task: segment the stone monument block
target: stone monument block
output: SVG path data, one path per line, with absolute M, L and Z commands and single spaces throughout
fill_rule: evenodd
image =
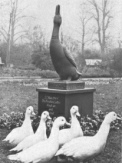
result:
M 86 116 L 87 115 L 91 116 L 93 112 L 93 92 L 96 90 L 93 88 L 84 88 L 85 84 L 85 83 L 77 81 L 73 82 L 72 81 L 68 82 L 57 82 L 57 81 L 52 84 L 52 82 L 50 83 L 48 83 L 48 88 L 37 88 L 38 94 L 38 111 L 39 115 L 45 110 L 49 111 L 51 117 L 66 116 L 64 117 L 69 118 L 70 114 L 70 109 L 73 105 L 77 105 L 79 107 L 79 111 L 82 116 Z

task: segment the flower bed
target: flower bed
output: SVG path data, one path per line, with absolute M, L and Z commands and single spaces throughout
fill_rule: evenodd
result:
M 100 110 L 96 110 L 92 117 L 90 117 L 88 116 L 79 118 L 79 121 L 82 129 L 84 133 L 84 135 L 94 135 L 98 131 L 100 126 L 103 121 L 106 114 L 107 113 L 104 113 Z M 0 117 L 0 128 L 8 129 L 10 130 L 16 127 L 18 127 L 22 125 L 24 118 L 24 113 L 19 112 L 15 113 L 16 112 L 11 112 L 10 115 L 9 115 L 5 113 Z M 117 130 L 122 128 L 122 120 L 117 120 L 111 123 L 111 130 Z M 35 117 L 32 121 L 32 125 L 35 132 L 38 126 L 40 121 L 40 116 L 38 116 L 37 113 Z M 52 120 L 47 122 L 47 130 L 48 134 L 50 133 L 53 122 L 55 118 Z M 71 122 L 70 118 L 69 117 L 69 122 Z M 118 115 L 121 119 L 122 119 L 120 115 Z

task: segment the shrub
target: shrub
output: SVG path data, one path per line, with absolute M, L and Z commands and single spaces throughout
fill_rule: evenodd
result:
M 39 49 L 33 51 L 33 53 L 31 57 L 32 59 L 32 64 L 33 64 L 37 67 L 43 70 L 54 70 L 50 55 L 49 50 L 44 49 L 43 51 L 40 45 Z
M 14 46 L 11 52 L 10 61 L 10 63 L 14 64 L 16 67 L 21 66 L 27 65 L 30 64 L 31 60 L 31 50 L 28 44 L 23 44 L 25 45 L 18 45 Z
M 0 117 L 0 128 L 2 128 L 13 129 L 13 128 L 21 126 L 23 122 L 24 118 L 24 114 L 19 112 L 15 113 L 16 112 L 11 112 L 10 115 L 9 115 L 5 113 Z
M 20 66 L 29 64 L 31 59 L 31 50 L 28 44 L 23 44 L 25 45 L 16 45 L 11 48 L 10 59 L 10 63 L 14 64 L 16 66 Z M 0 57 L 2 58 L 2 62 L 6 63 L 7 48 L 7 44 L 6 43 L 2 43 L 1 45 L 0 43 Z
M 110 64 L 110 68 L 115 70 L 120 74 L 122 75 L 122 48 L 118 48 L 120 49 L 115 49 L 113 53 L 114 54 L 113 58 L 113 62 Z
M 43 78 L 58 78 L 58 74 L 54 71 L 48 70 L 44 70 L 40 71 L 40 76 Z
M 6 48 L 7 50 L 7 45 L 5 43 L 1 43 L 3 44 L 0 44 L 0 56 L 1 58 L 3 63 L 6 63 L 6 58 L 7 52 Z
M 94 135 L 98 130 L 100 126 L 103 121 L 106 114 L 99 110 L 96 110 L 92 117 L 86 116 L 85 117 L 81 117 L 79 120 L 81 126 L 84 133 L 84 135 Z M 19 112 L 17 113 L 13 112 L 9 115 L 8 116 L 5 112 L 0 118 L 0 128 L 2 128 L 13 129 L 13 128 L 21 126 L 24 119 L 24 114 Z M 111 130 L 120 129 L 122 128 L 122 120 L 117 120 L 111 123 Z M 36 113 L 36 115 L 33 119 L 32 125 L 35 132 L 38 127 L 40 120 L 40 115 L 39 117 Z M 47 132 L 49 136 L 51 129 L 51 128 L 54 121 L 56 117 L 54 117 L 54 119 L 50 121 L 47 121 L 46 125 L 47 127 Z M 69 122 L 71 122 L 70 118 L 69 117 Z M 117 116 L 121 117 L 120 115 Z
M 17 66 L 18 69 L 23 70 L 35 70 L 36 68 L 34 65 L 30 64 L 29 65 L 23 66 Z
M 86 64 L 84 56 L 82 56 L 82 54 L 78 52 L 76 57 L 75 58 L 75 62 L 76 60 L 77 67 L 80 72 L 82 72 L 83 68 L 85 65 Z
M 86 49 L 84 52 L 84 58 L 87 59 L 101 59 L 100 51 L 93 49 L 94 50 Z
M 110 77 L 110 75 L 109 71 L 102 69 L 98 67 L 89 67 L 85 66 L 82 72 L 84 78 L 85 77 Z

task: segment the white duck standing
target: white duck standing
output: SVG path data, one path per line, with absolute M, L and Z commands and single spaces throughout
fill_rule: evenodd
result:
M 44 111 L 41 115 L 41 118 L 39 126 L 36 132 L 34 132 L 36 133 L 27 137 L 22 141 L 14 148 L 9 151 L 19 151 L 24 150 L 37 143 L 40 141 L 46 140 L 47 139 L 46 130 L 46 121 L 49 119 L 51 119 L 50 115 L 49 117 L 49 113 L 48 111 Z
M 3 141 L 7 141 L 11 144 L 13 145 L 17 145 L 19 143 L 28 136 L 34 134 L 33 129 L 31 123 L 31 116 L 35 115 L 34 111 L 32 106 L 28 106 L 30 107 L 27 107 L 25 115 L 25 118 L 21 127 L 18 127 L 12 130 Z
M 44 141 L 42 141 L 19 153 L 14 155 L 10 155 L 7 157 L 11 160 L 16 160 L 21 161 L 25 163 L 29 163 L 31 162 L 35 163 L 40 161 L 40 163 L 42 163 L 43 161 L 43 163 L 48 161 L 51 160 L 57 151 L 59 147 L 59 143 L 58 139 L 59 133 L 59 127 L 60 127 L 67 123 L 65 118 L 63 117 L 59 117 L 54 121 L 53 126 L 51 132 L 51 133 L 48 139 Z
M 59 131 L 59 145 L 61 146 L 69 141 L 70 141 L 74 138 L 78 137 L 83 136 L 83 132 L 81 128 L 80 124 L 76 116 L 80 116 L 78 106 L 72 106 L 70 110 L 71 118 L 71 127 L 68 129 L 63 129 Z
M 85 136 L 77 138 L 72 139 L 71 141 L 63 145 L 61 149 L 60 148 L 56 154 L 56 156 L 58 155 L 62 155 L 62 154 L 66 156 L 70 156 L 77 160 L 83 161 L 93 157 L 101 152 L 102 152 L 105 147 L 106 143 L 110 128 L 110 123 L 118 118 L 116 113 L 115 112 L 111 112 L 107 114 L 99 130 L 95 136 Z

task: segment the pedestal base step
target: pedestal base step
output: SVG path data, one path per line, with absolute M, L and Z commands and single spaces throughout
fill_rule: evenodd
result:
M 81 81 L 50 81 L 52 82 L 48 82 L 48 88 L 51 89 L 68 90 L 79 89 L 84 89 L 85 87 L 85 82 Z

